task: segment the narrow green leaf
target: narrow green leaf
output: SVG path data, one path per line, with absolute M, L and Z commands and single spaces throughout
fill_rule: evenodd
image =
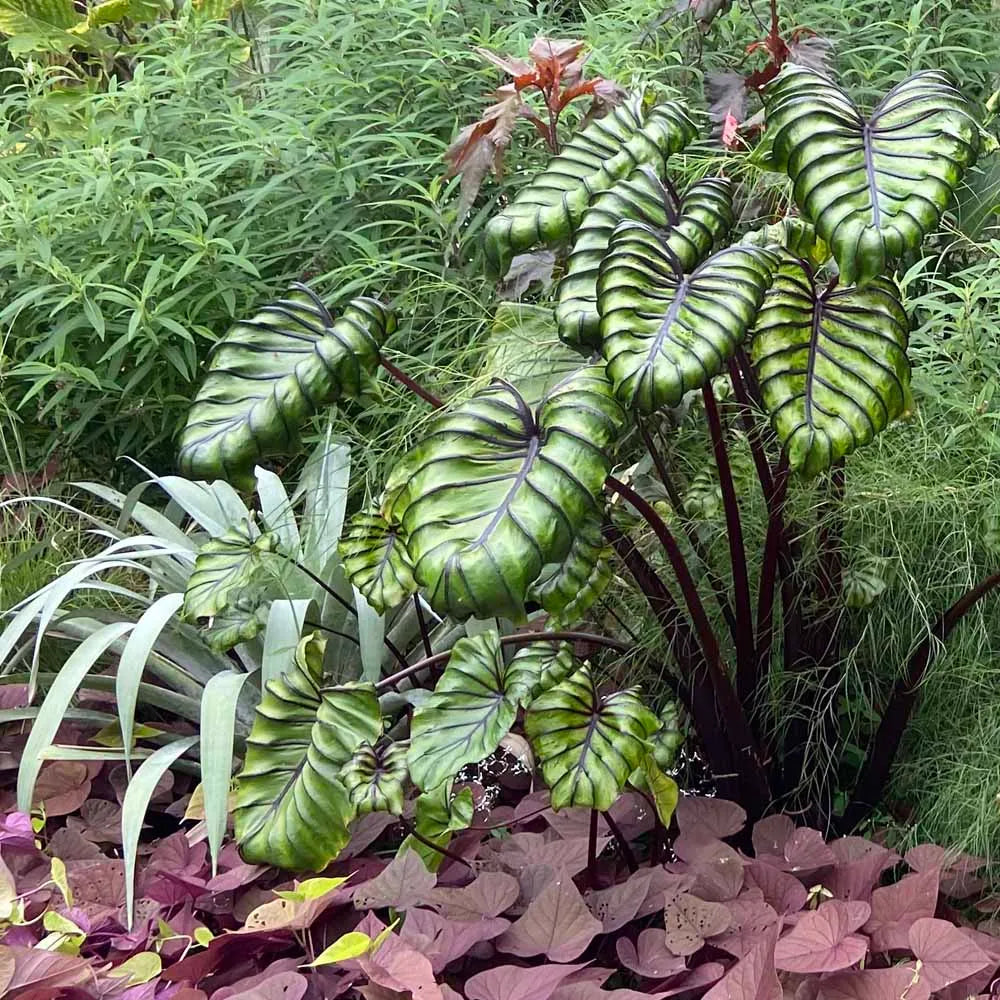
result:
M 120 724 L 127 772 L 130 777 L 132 770 L 131 759 L 135 713 L 141 681 L 150 655 L 162 631 L 179 610 L 184 600 L 183 593 L 172 593 L 159 598 L 143 612 L 126 642 L 119 661 L 115 682 L 115 698 Z
M 36 780 L 42 764 L 41 750 L 53 743 L 57 731 L 82 681 L 110 646 L 133 628 L 132 623 L 114 623 L 102 627 L 82 642 L 69 656 L 57 675 L 44 700 L 32 725 L 22 754 L 17 783 L 17 801 L 19 810 L 26 813 L 30 812 Z
M 205 819 L 213 876 L 217 873 L 218 856 L 225 833 L 229 809 L 228 805 L 232 771 L 235 730 L 235 716 L 237 700 L 249 674 L 231 672 L 218 674 L 210 679 L 202 695 L 200 728 L 201 738 L 201 781 L 204 798 Z
M 122 850 L 125 868 L 127 926 L 131 931 L 134 917 L 135 885 L 135 871 L 141 830 L 150 801 L 160 779 L 181 755 L 198 743 L 198 735 L 179 739 L 157 750 L 140 764 L 127 786 L 122 802 L 121 830 L 122 834 Z
M 281 551 L 291 556 L 297 556 L 301 547 L 299 532 L 292 503 L 279 476 L 272 472 L 257 466 L 254 471 L 258 496 L 260 500 L 261 519 L 268 530 L 277 536 Z
M 359 590 L 354 588 L 354 602 L 357 615 L 357 623 L 362 669 L 362 679 L 373 683 L 381 677 L 382 656 L 384 647 L 385 623 L 383 615 L 374 609 Z
M 262 686 L 275 679 L 287 670 L 292 662 L 303 630 L 308 607 L 311 602 L 307 600 L 291 600 L 281 599 L 271 602 L 264 638 L 261 672 L 261 682 Z

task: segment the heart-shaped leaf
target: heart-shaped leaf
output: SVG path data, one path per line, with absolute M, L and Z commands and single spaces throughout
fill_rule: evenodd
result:
M 378 511 L 363 511 L 352 517 L 338 547 L 344 570 L 353 585 L 379 614 L 384 614 L 397 606 L 417 590 L 405 542 L 396 529 L 387 522 Z
M 375 909 L 390 908 L 401 910 L 421 905 L 430 898 L 437 881 L 435 874 L 429 871 L 421 858 L 416 852 L 408 850 L 399 854 L 374 878 L 358 886 L 354 893 L 354 905 L 360 909 Z
M 478 920 L 484 917 L 495 917 L 505 912 L 517 899 L 519 892 L 518 882 L 514 877 L 502 872 L 483 871 L 473 882 L 460 888 L 438 887 L 429 896 L 429 903 L 438 908 L 443 916 L 456 920 Z
M 933 993 L 943 989 L 950 984 L 969 977 L 995 963 L 979 946 L 950 921 L 927 917 L 915 920 L 908 932 L 909 948 L 920 962 L 919 973 L 921 982 Z
M 396 327 L 392 314 L 374 299 L 353 299 L 335 321 L 320 299 L 307 286 L 295 284 L 285 298 L 262 308 L 252 319 L 238 322 L 216 347 L 180 438 L 178 466 L 188 478 L 223 479 L 253 486 L 252 468 L 260 458 L 282 452 L 292 441 L 298 428 L 319 408 L 340 397 L 356 398 L 378 363 L 380 344 Z
M 757 317 L 752 352 L 764 402 L 792 468 L 811 476 L 828 468 L 831 464 L 869 441 L 905 411 L 909 394 L 910 368 L 906 353 L 909 325 L 895 286 L 884 279 L 874 279 L 864 288 L 843 287 L 819 292 L 801 262 L 785 257 Z
M 832 972 L 847 968 L 857 963 L 868 953 L 868 940 L 855 933 L 870 917 L 871 909 L 867 903 L 828 900 L 813 911 L 805 912 L 790 932 L 778 941 L 774 955 L 775 966 L 780 970 L 799 973 Z
M 933 869 L 926 872 L 910 874 L 893 885 L 875 889 L 871 897 L 872 914 L 863 929 L 871 938 L 873 951 L 903 950 L 909 948 L 909 929 L 916 920 L 935 916 L 939 891 L 939 872 Z
M 588 667 L 583 666 L 580 670 L 537 698 L 526 712 L 524 727 L 549 788 L 553 808 L 584 806 L 601 810 L 609 809 L 647 751 L 647 740 L 657 728 L 657 718 L 644 706 L 635 689 L 616 692 L 602 697 Z
M 912 965 L 904 964 L 885 969 L 872 969 L 845 971 L 826 976 L 819 983 L 819 1000 L 929 1000 L 929 991 Z
M 663 407 L 677 407 L 686 392 L 699 389 L 722 371 L 743 341 L 761 305 L 778 261 L 776 254 L 761 248 L 734 246 L 714 254 L 689 274 L 683 272 L 667 242 L 653 229 L 640 223 L 623 222 L 615 229 L 598 280 L 598 306 L 601 316 L 602 350 L 615 393 L 625 407 L 650 414 Z
M 390 742 L 377 747 L 364 740 L 344 767 L 341 779 L 348 794 L 348 798 L 357 816 L 375 812 L 388 812 L 397 816 L 402 815 L 404 803 L 404 785 L 408 776 L 407 759 L 407 745 L 400 743 Z
M 573 250 L 567 262 L 565 275 L 559 285 L 559 301 L 556 311 L 560 338 L 571 346 L 600 349 L 600 316 L 597 305 L 597 281 L 600 268 L 616 226 L 626 220 L 640 222 L 662 232 L 681 269 L 692 270 L 733 225 L 732 183 L 726 178 L 709 178 L 692 184 L 680 201 L 672 190 L 661 181 L 652 167 L 643 164 L 609 190 L 597 196 L 586 212 L 574 239 Z
M 466 979 L 464 993 L 467 1000 L 547 1000 L 558 986 L 569 976 L 585 968 L 585 964 L 572 965 L 547 965 L 539 967 L 495 966 Z
M 509 665 L 505 664 L 498 633 L 490 631 L 459 639 L 453 648 L 448 664 L 433 693 L 415 709 L 411 724 L 411 744 L 408 757 L 411 776 L 416 785 L 427 791 L 456 775 L 466 764 L 480 761 L 494 752 L 514 721 L 519 703 L 526 700 L 539 677 L 533 660 L 514 657 Z
M 681 833 L 689 837 L 697 837 L 707 839 L 720 839 L 735 835 L 743 829 L 747 818 L 745 810 L 736 803 L 723 799 L 692 795 L 683 797 L 679 802 L 677 808 L 677 822 Z
M 484 250 L 492 276 L 503 278 L 514 255 L 539 244 L 550 246 L 568 242 L 594 196 L 607 189 L 642 163 L 649 163 L 662 175 L 666 157 L 681 149 L 697 135 L 697 128 L 679 104 L 667 103 L 646 111 L 640 97 L 613 108 L 609 114 L 576 133 L 560 154 L 550 160 L 545 170 L 520 190 L 512 203 L 488 223 Z
M 577 534 L 592 513 L 610 465 L 606 452 L 623 417 L 601 366 L 587 366 L 553 387 L 532 412 L 515 388 L 501 380 L 439 416 L 426 437 L 394 470 L 387 487 L 389 521 L 402 525 L 417 582 L 427 589 L 429 602 L 437 612 L 463 620 L 470 616 L 524 619 L 527 592 L 546 567 L 565 559 Z
M 686 959 L 673 953 L 666 945 L 663 932 L 658 928 L 647 928 L 640 932 L 635 943 L 623 936 L 618 938 L 616 945 L 617 954 L 621 964 L 638 975 L 650 979 L 661 980 L 678 974 L 686 969 Z
M 979 148 L 979 130 L 968 105 L 943 72 L 920 71 L 891 90 L 867 119 L 860 113 L 846 93 L 826 76 L 789 63 L 765 91 L 767 133 L 772 137 L 774 167 L 787 171 L 793 182 L 793 195 L 804 216 L 813 222 L 820 237 L 830 246 L 845 285 L 865 284 L 887 272 L 893 261 L 918 248 L 923 237 L 934 229 L 967 168 L 975 162 Z
M 322 687 L 322 662 L 326 643 L 313 634 L 298 644 L 293 669 L 267 684 L 249 736 L 243 768 L 239 775 L 234 817 L 236 837 L 243 857 L 249 863 L 270 864 L 290 869 L 321 871 L 349 841 L 348 824 L 355 813 L 343 781 L 343 768 L 363 742 L 374 743 L 382 733 L 382 719 L 373 685 L 354 683 L 333 687 Z
M 729 928 L 731 919 L 729 909 L 722 904 L 706 901 L 687 893 L 681 893 L 674 898 L 668 899 L 664 910 L 665 942 L 668 949 L 680 957 L 695 954 L 704 944 L 706 939 L 724 932 Z
M 565 872 L 561 870 L 532 901 L 525 912 L 496 943 L 498 950 L 524 957 L 545 954 L 551 961 L 568 962 L 578 957 L 602 929 L 601 922 L 591 915 L 573 881 Z
M 781 984 L 775 971 L 775 950 L 779 927 L 776 925 L 766 931 L 753 946 L 705 996 L 705 1000 L 781 1000 L 783 993 Z

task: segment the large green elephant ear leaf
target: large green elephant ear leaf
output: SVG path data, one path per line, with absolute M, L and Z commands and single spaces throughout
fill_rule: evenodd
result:
M 794 197 L 804 216 L 812 222 L 836 259 L 844 285 L 866 284 L 886 272 L 894 260 L 918 247 L 924 236 L 934 229 L 967 168 L 975 162 L 979 148 L 979 129 L 965 100 L 943 72 L 919 72 L 890 91 L 868 119 L 863 116 L 843 90 L 827 78 L 811 70 L 789 64 L 764 91 L 767 131 L 772 138 L 774 164 L 792 178 Z
M 648 742 L 658 725 L 655 715 L 645 707 L 635 689 L 620 691 L 602 697 L 588 667 L 584 666 L 571 676 L 537 698 L 530 706 L 525 717 L 525 730 L 550 791 L 552 808 L 587 807 L 602 810 L 609 809 L 650 749 Z
M 349 841 L 348 825 L 356 812 L 344 782 L 344 768 L 364 743 L 375 744 L 382 732 L 382 720 L 373 685 L 352 683 L 333 687 L 322 687 L 322 663 L 325 643 L 314 635 L 304 638 L 297 649 L 293 669 L 268 683 L 248 739 L 244 764 L 238 780 L 234 817 L 236 840 L 247 863 L 274 865 L 285 869 L 319 871 L 328 865 Z
M 487 225 L 485 246 L 487 262 L 493 275 L 499 279 L 506 274 L 513 255 L 538 244 L 555 245 L 568 242 L 593 197 L 609 188 L 641 163 L 649 163 L 662 175 L 666 157 L 683 148 L 697 135 L 697 128 L 680 104 L 667 103 L 645 111 L 640 98 L 615 107 L 606 117 L 594 122 L 576 134 L 559 155 L 551 160 L 545 170 L 519 191 L 513 202 Z
M 344 569 L 353 586 L 361 593 L 376 612 L 382 614 L 396 607 L 417 590 L 417 585 L 413 577 L 413 571 L 404 541 L 396 527 L 392 526 L 378 511 L 364 511 L 353 516 L 338 547 Z
M 601 316 L 602 349 L 617 397 L 625 407 L 646 413 L 679 405 L 685 393 L 702 387 L 722 370 L 743 341 L 768 288 L 779 257 L 769 250 L 736 245 L 718 252 L 687 275 L 679 267 L 674 253 L 657 232 L 642 223 L 622 222 L 616 229 L 598 279 L 598 303 Z
M 751 352 L 763 398 L 792 468 L 812 477 L 869 440 L 905 411 L 909 397 L 910 366 L 907 358 L 908 320 L 894 285 L 883 279 L 875 279 L 863 288 L 847 287 L 819 292 L 802 263 L 789 257 L 782 263 L 758 316 Z
M 379 361 L 379 345 L 396 328 L 392 313 L 374 299 L 353 299 L 335 321 L 320 299 L 304 285 L 294 285 L 286 297 L 261 309 L 252 319 L 238 322 L 216 347 L 180 439 L 179 468 L 185 476 L 208 479 L 223 478 L 238 484 L 252 484 L 252 467 L 261 458 L 280 453 L 291 444 L 299 427 L 322 406 L 340 397 L 357 397 Z
M 627 178 L 596 197 L 584 215 L 576 236 L 564 277 L 559 286 L 559 301 L 556 312 L 561 340 L 573 346 L 600 349 L 600 317 L 597 305 L 597 282 L 599 270 L 616 226 L 626 220 L 641 222 L 661 231 L 682 270 L 688 271 L 700 262 L 733 225 L 732 182 L 724 178 L 708 178 L 692 185 L 681 199 L 659 179 L 651 167 L 644 165 L 635 169 Z
M 245 520 L 201 545 L 196 557 L 194 567 L 185 591 L 183 610 L 184 616 L 189 619 L 216 616 L 251 586 L 267 554 L 278 550 L 278 539 L 275 533 L 259 533 Z
M 601 531 L 601 511 L 595 510 L 580 524 L 569 551 L 562 562 L 546 566 L 530 589 L 529 596 L 565 625 L 579 620 L 602 595 L 612 578 L 610 546 L 606 544 Z
M 389 742 L 378 748 L 367 741 L 361 744 L 345 767 L 343 773 L 343 782 L 356 816 L 374 812 L 387 812 L 397 816 L 402 814 L 404 805 L 404 788 L 408 773 L 406 744 Z
M 587 366 L 557 384 L 532 411 L 515 388 L 500 380 L 437 418 L 426 438 L 403 460 L 386 485 L 391 517 L 402 526 L 417 582 L 424 588 L 433 610 L 458 619 L 500 617 L 523 620 L 528 591 L 545 566 L 565 560 L 580 527 L 592 512 L 610 466 L 607 452 L 623 417 L 601 366 Z

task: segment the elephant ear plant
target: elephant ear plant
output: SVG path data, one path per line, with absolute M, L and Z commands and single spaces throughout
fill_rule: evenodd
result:
M 680 710 L 717 791 L 759 819 L 778 801 L 789 801 L 820 825 L 853 828 L 877 804 L 931 654 L 971 606 L 1000 583 L 993 575 L 928 624 L 887 705 L 854 792 L 839 816 L 822 778 L 803 791 L 804 746 L 811 726 L 841 747 L 835 708 L 841 677 L 843 575 L 835 511 L 845 489 L 846 460 L 910 407 L 907 317 L 893 270 L 933 229 L 978 150 L 981 132 L 966 103 L 941 73 L 922 73 L 901 84 L 867 117 L 832 80 L 790 64 L 766 87 L 763 155 L 788 175 L 797 212 L 752 232 L 734 234 L 733 181 L 721 174 L 675 189 L 673 162 L 698 135 L 692 115 L 679 104 L 630 101 L 582 129 L 486 226 L 487 260 L 501 278 L 515 255 L 540 244 L 565 255 L 549 328 L 581 356 L 577 369 L 529 392 L 510 371 L 496 371 L 488 385 L 445 403 L 381 356 L 396 323 L 387 309 L 370 299 L 354 300 L 335 318 L 315 294 L 299 285 L 220 344 L 181 439 L 182 467 L 241 483 L 261 457 L 287 450 L 298 426 L 327 402 L 360 396 L 380 365 L 436 410 L 420 440 L 398 457 L 382 491 L 349 519 L 336 562 L 306 569 L 323 587 L 355 596 L 362 679 L 336 671 L 338 628 L 304 629 L 296 654 L 265 684 L 237 782 L 234 830 L 246 860 L 320 871 L 344 849 L 358 823 L 379 812 L 399 819 L 408 846 L 434 868 L 451 850 L 452 837 L 470 825 L 498 760 L 521 769 L 545 789 L 551 809 L 589 809 L 592 872 L 601 813 L 616 837 L 610 810 L 629 786 L 647 798 L 661 844 L 678 792 L 665 768 L 677 751 Z M 690 519 L 661 439 L 664 426 L 684 409 L 704 414 L 718 495 L 725 519 L 729 566 L 718 568 Z M 185 600 L 210 615 L 258 582 L 257 564 L 294 552 L 294 539 L 241 526 L 200 552 Z M 789 719 L 777 717 L 770 682 L 778 669 L 800 683 L 807 702 Z M 749 560 L 743 531 L 756 475 L 767 519 L 759 559 Z M 657 644 L 623 618 L 630 578 L 664 641 Z M 788 514 L 790 490 L 825 518 L 807 556 L 800 541 L 809 530 Z M 623 679 L 639 669 L 660 677 L 670 696 L 649 703 Z M 740 472 L 733 447 L 745 443 L 753 460 Z

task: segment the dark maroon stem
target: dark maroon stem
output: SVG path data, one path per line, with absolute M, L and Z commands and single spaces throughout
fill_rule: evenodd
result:
M 711 682 L 695 637 L 670 591 L 633 542 L 607 520 L 603 527 L 603 533 L 632 575 L 666 637 L 671 654 L 678 664 L 680 677 L 678 696 L 689 711 L 720 795 L 729 798 L 739 798 L 740 790 L 736 779 L 733 751 L 720 715 Z
M 380 356 L 380 364 L 392 377 L 409 390 L 421 398 L 435 409 L 443 407 L 444 403 L 437 397 L 423 387 L 412 378 L 383 356 Z
M 683 504 L 666 463 L 647 428 L 641 420 L 637 420 L 637 427 L 666 492 L 671 505 L 681 524 L 691 547 L 701 563 L 707 580 L 717 603 L 729 627 L 735 644 L 737 633 L 737 620 L 727 598 L 724 585 L 712 568 L 708 553 L 698 537 L 696 530 L 683 509 Z
M 422 641 L 426 657 L 431 657 L 433 653 L 429 630 L 424 616 L 419 594 L 414 594 L 413 597 L 415 612 Z
M 449 859 L 461 864 L 470 869 L 473 867 L 468 860 L 442 846 L 436 844 L 432 841 L 420 834 L 413 825 L 408 825 L 408 832 L 418 841 L 423 845 Z
M 523 632 L 501 637 L 499 641 L 501 645 L 517 645 L 541 641 L 563 641 L 589 643 L 596 646 L 610 648 L 620 652 L 628 652 L 632 649 L 626 644 L 606 636 L 591 633 L 572 631 L 554 631 L 550 632 Z M 452 654 L 452 650 L 446 650 L 425 658 L 387 677 L 380 679 L 375 685 L 377 690 L 395 686 L 398 682 L 424 670 L 431 669 L 448 660 Z
M 638 864 L 629 844 L 609 812 L 605 810 L 602 814 L 612 834 L 615 838 L 619 847 L 622 856 L 629 870 L 631 875 L 638 871 Z
M 849 832 L 870 815 L 882 796 L 903 735 L 917 700 L 921 683 L 940 646 L 964 617 L 982 598 L 1000 586 L 1000 572 L 989 577 L 967 593 L 942 614 L 929 633 L 911 655 L 903 675 L 896 681 L 887 707 L 868 753 L 852 798 L 839 824 L 842 831 Z
M 738 685 L 738 692 L 745 709 L 753 716 L 761 683 L 767 675 L 773 646 L 774 624 L 774 610 L 780 551 L 784 533 L 784 508 L 790 474 L 787 460 L 783 454 L 775 475 L 775 484 L 771 499 L 758 588 L 755 663 L 754 671 L 743 686 Z
M 703 388 L 703 398 L 723 501 L 733 579 L 733 588 L 737 627 L 735 638 L 737 687 L 741 690 L 752 682 L 755 669 L 755 647 L 753 614 L 751 602 L 749 578 L 738 499 L 731 469 L 720 416 L 711 382 L 707 382 Z
M 717 640 L 709 622 L 695 584 L 681 552 L 669 529 L 649 503 L 613 476 L 607 476 L 605 486 L 626 500 L 642 516 L 661 542 L 681 591 L 699 641 L 719 714 L 727 732 L 727 737 L 735 752 L 736 769 L 745 793 L 741 800 L 750 813 L 759 818 L 770 804 L 771 793 L 753 733 L 725 668 Z
M 597 889 L 597 843 L 598 821 L 599 813 L 597 809 L 591 809 L 589 830 L 588 847 L 588 859 L 587 864 L 589 885 L 591 889 Z

